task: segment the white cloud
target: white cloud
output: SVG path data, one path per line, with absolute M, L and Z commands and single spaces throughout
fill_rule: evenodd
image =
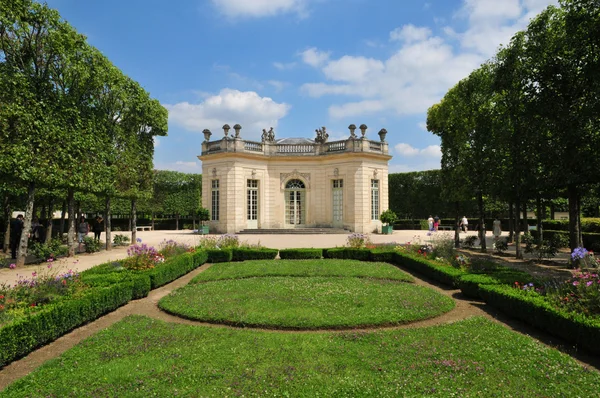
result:
M 212 0 L 212 2 L 220 12 L 229 17 L 235 18 L 238 17 L 268 17 L 280 14 L 295 13 L 304 18 L 307 14 L 306 6 L 307 0 Z
M 159 147 L 161 142 L 160 142 L 159 138 L 155 136 L 154 138 L 153 136 L 154 144 L 154 148 L 158 148 Z
M 276 69 L 283 70 L 288 70 L 293 68 L 296 66 L 296 62 L 284 63 L 278 62 L 274 62 L 273 65 Z
M 315 67 L 319 67 L 328 61 L 330 56 L 330 52 L 319 51 L 313 47 L 303 51 L 299 54 L 302 58 L 303 62 L 311 66 Z
M 432 33 L 430 29 L 426 27 L 417 27 L 411 24 L 398 28 L 390 32 L 390 40 L 395 41 L 403 41 L 409 43 L 417 41 L 421 41 L 425 40 L 430 37 Z
M 185 102 L 174 104 L 163 104 L 169 112 L 169 122 L 179 125 L 189 131 L 200 132 L 207 128 L 218 136 L 222 136 L 221 127 L 225 124 L 233 125 L 238 123 L 242 126 L 241 137 L 248 139 L 259 139 L 263 128 L 276 127 L 280 119 L 287 115 L 291 105 L 276 102 L 271 98 L 259 96 L 256 92 L 251 91 L 243 92 L 231 89 L 222 89 L 219 94 L 206 98 L 203 102 L 196 104 Z
M 313 47 L 301 53 L 304 62 L 322 71 L 326 80 L 306 83 L 301 86 L 301 91 L 312 97 L 329 95 L 352 97 L 352 102 L 341 101 L 330 106 L 329 115 L 334 118 L 354 117 L 391 111 L 398 116 L 423 113 L 435 103 L 454 85 L 496 52 L 499 44 L 507 44 L 514 33 L 526 27 L 529 18 L 550 4 L 556 4 L 558 0 L 464 0 L 458 17 L 467 21 L 467 27 L 460 32 L 446 25 L 439 28 L 441 32 L 435 36 L 429 28 L 410 25 L 401 26 L 390 32 L 390 40 L 400 46 L 386 59 L 376 59 L 359 56 L 344 55 L 337 59 L 330 59 L 330 53 Z
M 438 145 L 431 145 L 426 147 L 422 149 L 416 148 L 406 143 L 400 143 L 394 146 L 395 152 L 403 156 L 408 157 L 413 157 L 420 156 L 428 158 L 441 158 L 441 147 Z
M 269 80 L 267 83 L 272 86 L 275 90 L 277 92 L 281 92 L 287 85 L 287 83 L 285 82 L 274 80 Z

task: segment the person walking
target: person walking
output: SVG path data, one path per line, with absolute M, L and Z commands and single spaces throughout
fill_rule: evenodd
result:
M 461 230 L 466 233 L 468 229 L 468 220 L 465 215 L 463 217 L 460 223 Z
M 434 231 L 438 231 L 440 219 L 437 215 L 434 218 Z
M 427 221 L 428 223 L 428 227 L 429 231 L 433 231 L 434 225 L 434 220 L 432 216 L 430 215 Z
M 501 221 L 500 221 L 497 216 L 493 222 L 493 233 L 494 239 L 498 239 L 501 235 L 502 232 L 501 227 Z
M 24 226 L 24 222 L 23 215 L 19 214 L 15 220 L 11 221 L 10 240 L 11 251 L 12 259 L 17 259 L 17 249 L 20 243 L 21 238 Z
M 94 224 L 92 229 L 94 233 L 94 238 L 98 243 L 100 240 L 101 233 L 104 229 L 104 221 L 102 217 L 98 215 L 95 219 Z
M 85 216 L 81 216 L 80 220 L 77 227 L 78 235 L 79 248 L 79 252 L 83 251 L 82 250 L 82 245 L 84 241 L 85 236 L 86 237 L 90 230 L 89 225 L 86 221 Z

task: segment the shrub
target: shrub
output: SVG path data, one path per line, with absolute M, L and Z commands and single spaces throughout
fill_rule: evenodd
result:
M 376 248 L 370 250 L 369 260 L 375 262 L 384 262 L 393 263 L 394 259 L 395 250 L 390 248 Z
M 390 209 L 388 209 L 381 213 L 380 218 L 379 218 L 382 223 L 389 225 L 393 225 L 393 224 L 397 219 L 397 215 Z
M 328 258 L 345 259 L 353 259 L 363 261 L 369 261 L 371 253 L 370 250 L 361 248 L 347 247 L 349 248 L 340 248 L 328 249 L 327 254 Z
M 128 272 L 116 272 L 109 274 L 86 274 L 82 273 L 81 280 L 83 283 L 91 287 L 108 287 L 119 283 L 130 282 L 132 283 L 132 299 L 139 299 L 147 296 L 151 289 L 151 281 L 149 276 L 145 274 L 140 274 Z
M 472 235 L 464 238 L 461 243 L 463 248 L 472 249 L 475 245 L 475 243 L 479 237 Z
M 453 235 L 449 233 L 438 233 L 433 233 L 432 240 L 432 244 L 433 248 L 432 253 L 432 257 L 436 258 L 439 257 L 444 259 L 450 262 L 455 256 L 455 249 L 454 244 L 455 244 Z
M 239 238 L 237 235 L 233 234 L 224 234 L 219 237 L 216 243 L 217 247 L 222 248 L 235 248 L 239 247 L 240 241 L 239 243 Z
M 207 262 L 211 263 L 228 262 L 232 261 L 233 254 L 231 249 L 207 249 L 206 252 L 208 256 Z
M 142 270 L 154 268 L 158 264 L 164 261 L 164 257 L 153 247 L 147 246 L 146 244 L 138 245 L 136 244 L 129 247 L 127 251 L 129 257 L 122 261 L 124 267 L 130 270 Z
M 237 248 L 232 248 L 232 261 L 258 260 L 266 259 L 273 260 L 277 256 L 278 250 L 276 249 L 260 248 L 256 248 L 241 247 Z
M 499 254 L 503 253 L 508 250 L 508 240 L 505 238 L 495 238 L 494 240 L 493 247 L 495 251 Z
M 190 246 L 184 243 L 179 243 L 174 240 L 165 240 L 159 244 L 159 253 L 162 254 L 165 259 L 182 254 L 190 250 Z
M 96 240 L 90 237 L 84 237 L 83 244 L 84 242 L 85 248 L 85 252 L 88 253 L 93 253 L 98 252 L 100 251 L 101 243 L 100 241 L 96 241 Z
M 47 243 L 43 244 L 38 242 L 33 242 L 28 249 L 29 253 L 36 257 L 45 261 L 52 259 L 56 259 L 57 257 L 66 255 L 68 252 L 68 248 L 65 246 L 63 246 L 61 240 L 57 239 L 52 239 Z
M 306 248 L 301 249 L 285 249 L 279 250 L 279 255 L 281 259 L 319 259 L 323 257 L 323 249 Z
M 450 286 L 458 286 L 459 278 L 466 272 L 448 265 L 443 265 L 427 259 L 423 257 L 417 257 L 408 253 L 396 252 L 394 255 L 394 264 L 396 264 L 413 270 L 435 280 Z
M 347 238 L 347 246 L 351 248 L 364 248 L 365 246 L 366 245 L 370 243 L 370 239 L 368 235 L 360 233 L 351 233 Z
M 130 239 L 128 236 L 120 234 L 116 234 L 113 238 L 113 245 L 118 246 L 120 246 L 125 245 L 129 243 Z

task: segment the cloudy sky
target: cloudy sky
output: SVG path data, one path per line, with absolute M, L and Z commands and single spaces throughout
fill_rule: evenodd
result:
M 263 128 L 274 127 L 277 137 L 315 137 L 314 129 L 326 126 L 332 140 L 348 138 L 348 124 L 368 124 L 367 138 L 378 140 L 377 131 L 386 127 L 391 154 L 390 172 L 438 169 L 440 158 L 439 139 L 425 130 L 426 110 L 441 99 L 447 90 L 489 58 L 535 15 L 556 0 L 171 0 L 46 0 L 55 9 L 118 67 L 138 82 L 169 110 L 169 134 L 156 140 L 155 168 L 201 173 L 201 165 L 196 156 L 200 154 L 203 128 L 211 129 L 214 138 L 222 136 L 221 125 L 242 124 L 241 138 L 259 139 Z

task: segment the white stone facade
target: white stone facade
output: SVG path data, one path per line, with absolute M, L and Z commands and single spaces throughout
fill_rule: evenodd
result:
M 388 208 L 388 162 L 391 158 L 385 140 L 385 129 L 380 141 L 353 137 L 343 141 L 328 142 L 318 137 L 317 142 L 306 139 L 290 139 L 276 140 L 263 137 L 263 142 L 246 141 L 239 138 L 239 128 L 234 139 L 226 135 L 221 140 L 209 141 L 210 133 L 205 129 L 205 141 L 202 146 L 202 154 L 198 157 L 202 162 L 202 205 L 211 213 L 210 233 L 235 233 L 245 229 L 276 229 L 320 227 L 329 228 L 344 228 L 354 232 L 369 233 L 381 230 L 379 214 Z

